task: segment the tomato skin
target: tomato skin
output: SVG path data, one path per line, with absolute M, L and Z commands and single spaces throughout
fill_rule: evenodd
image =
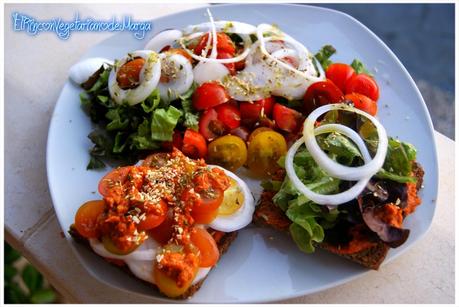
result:
M 200 262 L 199 267 L 211 267 L 215 265 L 218 261 L 220 254 L 216 243 L 213 237 L 209 234 L 207 230 L 199 227 L 194 227 L 191 233 L 190 237 L 192 244 L 198 248 L 200 252 Z
M 341 102 L 344 98 L 343 92 L 331 81 L 327 79 L 327 80 L 314 83 L 308 88 L 303 99 L 304 101 L 303 109 L 306 114 L 307 115 L 317 108 L 324 105 L 329 104 Z
M 104 197 L 108 195 L 110 191 L 113 184 L 116 183 L 124 183 L 130 170 L 133 166 L 128 166 L 124 167 L 121 167 L 114 169 L 109 173 L 103 177 L 99 183 L 98 188 L 99 193 Z
M 280 133 L 273 131 L 264 131 L 257 134 L 249 144 L 248 149 L 247 167 L 255 174 L 261 176 L 272 175 L 275 170 L 279 167 L 277 162 L 280 157 L 286 154 L 287 150 L 287 145 L 285 139 Z
M 375 101 L 379 100 L 379 88 L 377 84 L 373 78 L 365 74 L 361 73 L 354 76 L 347 82 L 346 87 L 345 93 L 347 94 L 354 93 L 358 93 L 366 96 Z
M 120 67 L 117 73 L 116 78 L 118 84 L 120 88 L 124 90 L 134 88 L 138 84 L 140 77 L 140 73 L 146 61 L 142 58 L 136 58 L 127 62 Z
M 346 100 L 351 100 L 356 108 L 366 112 L 374 117 L 377 113 L 377 103 L 373 100 L 366 96 L 358 93 L 353 93 L 351 94 L 346 94 L 345 97 Z
M 199 132 L 203 135 L 206 140 L 211 141 L 216 138 L 226 133 L 226 128 L 224 124 L 218 118 L 218 112 L 213 108 L 211 109 L 207 109 L 201 116 L 199 123 Z
M 248 139 L 248 143 L 250 143 L 255 137 L 257 135 L 262 132 L 267 131 L 272 131 L 274 130 L 268 127 L 259 127 L 257 128 L 251 132 L 251 133 Z
M 195 222 L 199 224 L 207 224 L 211 222 L 217 216 L 218 212 L 218 208 L 223 200 L 224 194 L 222 190 L 213 188 L 215 189 L 207 190 L 203 193 L 198 193 L 193 189 L 188 189 L 184 191 L 182 195 L 181 200 L 185 202 L 193 202 L 192 208 L 191 215 Z
M 162 223 L 163 223 L 166 218 L 167 214 L 167 204 L 162 200 L 161 199 L 159 203 L 160 209 L 158 210 L 162 213 L 158 214 L 154 212 L 148 213 L 147 213 L 144 220 L 141 220 L 137 227 L 139 231 L 149 230 L 154 228 L 158 226 Z
M 173 138 L 172 141 L 166 141 L 162 143 L 162 148 L 168 151 L 172 151 L 173 146 L 174 147 L 180 149 L 182 148 L 183 144 L 183 138 L 181 132 L 176 130 L 173 134 Z
M 94 201 L 89 201 L 82 205 L 78 210 L 75 216 L 75 226 L 77 230 L 80 235 L 86 238 L 94 238 L 98 236 L 97 225 L 98 217 L 104 212 L 105 208 L 105 202 L 102 200 L 96 200 Z
M 187 129 L 184 135 L 183 141 L 182 152 L 189 157 L 194 159 L 203 158 L 207 155 L 207 146 L 206 141 L 202 134 L 191 129 Z
M 355 75 L 355 70 L 349 65 L 342 63 L 333 63 L 327 68 L 326 75 L 327 79 L 331 80 L 342 92 L 345 92 L 347 82 L 350 79 Z
M 230 53 L 225 51 L 219 51 L 217 55 L 217 59 L 224 59 L 233 58 L 233 54 Z M 223 64 L 228 70 L 231 75 L 235 75 L 236 71 L 236 63 L 226 63 L 228 64 Z
M 247 159 L 247 149 L 244 140 L 237 136 L 233 135 L 226 135 L 216 139 L 209 144 L 209 151 L 207 159 L 208 163 L 218 165 L 224 168 L 234 172 L 239 168 L 244 165 Z
M 255 101 L 253 103 L 249 102 L 241 102 L 240 104 L 241 118 L 251 121 L 258 121 L 262 115 L 263 110 L 263 115 L 267 116 L 271 116 L 272 111 L 275 100 L 271 97 Z
M 234 129 L 240 126 L 241 116 L 241 114 L 239 110 L 235 105 L 227 103 L 219 105 L 218 106 L 214 108 L 217 113 L 217 118 L 226 126 L 228 131 L 229 130 Z
M 192 97 L 193 105 L 196 110 L 203 110 L 211 108 L 224 103 L 228 102 L 230 98 L 225 88 L 221 85 L 215 82 L 207 82 L 202 84 L 197 88 Z
M 149 233 L 159 244 L 164 245 L 168 243 L 173 234 L 173 226 L 174 222 L 173 217 L 171 209 L 166 215 L 165 219 L 161 224 L 154 228 L 149 231 Z
M 275 122 L 277 128 L 287 132 L 296 132 L 301 126 L 303 118 L 302 114 L 298 112 L 279 103 L 275 103 L 273 110 L 273 118 Z
M 235 46 L 230 37 L 226 34 L 222 32 L 217 32 L 217 51 L 220 52 L 226 52 L 232 55 L 233 56 L 234 55 L 236 50 Z M 203 51 L 207 45 L 207 42 L 209 38 L 209 33 L 207 33 L 203 35 L 194 49 L 194 53 L 197 55 L 201 56 Z M 208 51 L 208 55 L 210 54 L 212 45 L 212 39 L 211 37 L 210 48 Z

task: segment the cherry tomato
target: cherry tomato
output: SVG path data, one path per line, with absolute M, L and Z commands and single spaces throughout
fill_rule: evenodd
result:
M 244 141 L 247 141 L 248 138 L 250 133 L 248 129 L 244 127 L 240 126 L 236 128 L 231 130 L 230 133 L 232 135 L 239 137 Z
M 129 172 L 132 167 L 133 166 L 127 166 L 125 167 L 121 167 L 113 169 L 112 171 L 103 177 L 99 183 L 98 188 L 99 193 L 104 197 L 108 195 L 113 186 L 123 184 L 125 181 Z
M 155 283 L 159 290 L 167 296 L 172 298 L 177 297 L 185 293 L 189 288 L 192 284 L 193 280 L 194 280 L 199 268 L 199 264 L 195 266 L 197 267 L 193 267 L 193 276 L 184 285 L 178 286 L 176 281 L 167 275 L 159 269 L 157 261 L 155 262 L 153 272 Z
M 373 78 L 365 74 L 361 73 L 353 76 L 347 83 L 345 93 L 347 94 L 354 93 L 358 93 L 366 96 L 375 101 L 379 100 L 379 88 L 377 84 Z
M 102 235 L 102 242 L 104 246 L 105 249 L 110 252 L 117 255 L 126 255 L 134 251 L 140 245 L 133 243 L 131 243 L 129 248 L 126 250 L 122 250 L 116 246 L 109 236 L 104 235 L 103 237 Z
M 191 214 L 196 223 L 201 224 L 209 224 L 217 216 L 218 212 L 218 208 L 223 200 L 224 194 L 222 190 L 218 189 L 209 189 L 202 193 L 198 193 L 198 197 L 196 197 L 196 192 L 190 189 L 185 191 L 182 195 L 182 200 L 186 202 L 193 201 L 194 203 Z
M 245 142 L 239 137 L 234 135 L 226 135 L 216 139 L 209 144 L 209 150 L 207 159 L 208 163 L 218 165 L 233 172 L 240 167 L 244 165 L 247 159 L 247 150 Z
M 226 34 L 222 32 L 217 32 L 217 51 L 220 52 L 227 52 L 232 55 L 234 55 L 236 50 L 235 46 L 230 37 Z M 197 55 L 202 56 L 202 53 L 206 46 L 209 38 L 209 33 L 207 33 L 203 35 L 194 49 L 194 53 Z M 209 46 L 210 47 L 207 53 L 209 55 L 212 49 L 212 36 L 211 39 Z
M 239 110 L 235 105 L 227 103 L 223 104 L 222 104 L 215 107 L 215 111 L 217 112 L 217 117 L 228 129 L 228 130 L 236 128 L 240 126 L 241 116 L 241 114 Z
M 278 128 L 287 132 L 296 132 L 301 126 L 303 118 L 302 114 L 298 112 L 279 103 L 275 103 L 273 110 L 273 118 L 277 127 Z
M 219 51 L 217 55 L 217 59 L 224 59 L 233 58 L 233 54 L 230 53 L 225 51 Z M 228 70 L 231 75 L 235 75 L 236 71 L 236 64 L 234 63 L 226 63 L 228 64 L 223 64 Z
M 89 201 L 82 205 L 78 210 L 75 216 L 75 226 L 77 230 L 80 235 L 86 238 L 94 238 L 98 236 L 97 225 L 97 221 L 99 216 L 104 212 L 105 208 L 105 202 L 102 200 L 96 200 L 92 201 Z
M 192 97 L 193 105 L 196 110 L 203 110 L 208 109 L 221 104 L 228 102 L 230 98 L 225 88 L 221 85 L 215 82 L 207 82 L 202 84 L 197 88 Z
M 280 133 L 273 131 L 264 131 L 255 136 L 248 146 L 248 155 L 247 166 L 252 172 L 260 176 L 264 176 L 272 174 L 279 167 L 277 162 L 281 156 L 285 155 L 287 151 L 287 147 L 285 139 Z
M 139 82 L 140 77 L 140 73 L 146 61 L 142 58 L 136 58 L 127 62 L 120 67 L 117 73 L 117 82 L 120 88 L 124 90 L 133 88 L 137 86 Z
M 208 230 L 198 227 L 194 227 L 191 232 L 190 238 L 193 245 L 199 249 L 200 255 L 200 262 L 199 267 L 211 267 L 215 265 L 218 261 L 220 254 L 216 243 L 214 239 L 207 231 Z
M 183 138 L 181 132 L 176 130 L 173 134 L 173 138 L 172 141 L 166 141 L 162 143 L 162 148 L 168 151 L 171 151 L 173 147 L 180 149 L 182 148 L 183 144 Z
M 218 114 L 214 108 L 210 109 L 207 109 L 201 116 L 199 123 L 199 131 L 209 142 L 221 135 L 225 134 L 227 130 L 226 126 L 218 118 Z
M 259 127 L 254 130 L 253 130 L 248 139 L 248 143 L 250 143 L 255 137 L 257 135 L 262 132 L 267 131 L 272 131 L 274 130 L 268 127 Z
M 355 75 L 355 72 L 353 68 L 349 65 L 342 63 L 333 63 L 327 68 L 326 75 L 327 79 L 331 80 L 342 92 L 345 92 L 347 81 Z
M 182 152 L 189 157 L 194 159 L 203 158 L 207 155 L 207 146 L 206 141 L 202 134 L 191 129 L 187 129 L 184 135 L 183 141 Z
M 373 100 L 364 95 L 357 93 L 353 93 L 351 94 L 347 94 L 345 95 L 345 99 L 350 100 L 354 103 L 354 105 L 356 108 L 366 112 L 374 117 L 377 113 L 377 103 Z
M 213 209 L 215 210 L 211 210 L 204 212 L 193 212 L 192 214 L 193 220 L 194 218 L 195 223 L 202 224 L 209 224 L 217 217 L 218 213 L 218 209 Z
M 166 219 L 167 213 L 167 204 L 162 200 L 160 200 L 158 205 L 160 208 L 158 209 L 158 213 L 154 212 L 150 212 L 145 215 L 145 219 L 141 220 L 137 227 L 138 230 L 141 231 L 152 229 L 160 225 Z
M 272 111 L 275 101 L 273 97 L 269 97 L 267 98 L 255 101 L 253 103 L 249 102 L 241 102 L 240 105 L 241 117 L 248 122 L 256 122 L 262 117 L 267 116 L 267 117 L 271 116 Z
M 173 211 L 169 210 L 164 221 L 161 224 L 154 228 L 149 231 L 149 233 L 159 244 L 164 245 L 168 243 L 173 234 L 173 227 L 172 229 L 174 222 L 172 212 Z
M 306 115 L 310 113 L 317 108 L 324 105 L 328 104 L 337 103 L 343 100 L 343 93 L 331 80 L 326 80 L 317 82 L 311 85 L 307 90 L 304 97 L 304 110 Z

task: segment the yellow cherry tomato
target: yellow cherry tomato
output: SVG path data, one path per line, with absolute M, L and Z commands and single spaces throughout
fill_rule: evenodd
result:
M 266 127 L 259 127 L 252 131 L 250 135 L 249 134 L 248 143 L 250 143 L 255 137 L 255 136 L 262 132 L 267 131 L 274 131 L 270 128 Z
M 210 143 L 208 147 L 208 151 L 207 162 L 210 164 L 215 164 L 220 166 L 231 171 L 235 171 L 236 170 L 243 165 L 244 165 L 247 159 L 247 150 L 245 142 L 241 138 L 237 136 L 231 135 L 226 135 L 216 139 Z
M 248 156 L 247 165 L 250 170 L 257 175 L 264 176 L 272 174 L 279 166 L 278 166 L 277 162 L 281 156 L 285 155 L 287 151 L 287 145 L 285 139 L 280 133 L 273 131 L 262 131 L 255 136 L 249 144 L 248 149 Z

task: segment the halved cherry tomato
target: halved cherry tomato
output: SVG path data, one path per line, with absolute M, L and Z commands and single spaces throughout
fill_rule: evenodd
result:
M 177 54 L 181 55 L 190 61 L 190 63 L 193 63 L 193 59 L 189 53 L 183 49 L 179 48 L 170 48 L 165 51 L 169 53 Z
M 253 103 L 249 102 L 241 102 L 240 105 L 241 117 L 248 122 L 254 122 L 259 121 L 260 117 L 267 116 L 271 116 L 272 111 L 275 101 L 273 97 L 269 97 L 267 98 L 255 101 Z
M 217 55 L 217 59 L 224 59 L 233 58 L 233 54 L 230 53 L 225 51 L 219 51 Z M 226 63 L 228 64 L 223 64 L 228 70 L 231 75 L 234 75 L 236 72 L 236 64 L 234 63 Z
M 353 76 L 347 83 L 345 93 L 347 94 L 354 93 L 358 93 L 366 96 L 375 101 L 379 100 L 379 88 L 377 84 L 373 78 L 365 74 L 361 73 Z
M 109 236 L 104 235 L 103 237 L 102 235 L 102 242 L 104 246 L 105 249 L 110 252 L 117 255 L 126 255 L 132 252 L 136 249 L 137 249 L 139 245 L 135 243 L 130 243 L 128 247 L 130 247 L 128 249 L 124 250 L 123 250 L 116 246 L 116 245 Z
M 224 51 L 230 53 L 228 54 L 234 55 L 236 50 L 235 46 L 230 37 L 226 34 L 222 32 L 217 32 L 217 50 L 218 52 L 222 52 Z M 207 44 L 209 37 L 209 33 L 207 33 L 203 35 L 194 49 L 194 53 L 197 55 L 201 56 L 203 51 L 207 45 Z M 213 45 L 212 42 L 212 37 L 209 45 L 210 47 L 207 54 L 209 55 L 211 51 Z
M 187 129 L 184 135 L 183 141 L 182 152 L 189 157 L 194 159 L 203 158 L 207 155 L 207 146 L 206 141 L 202 134 L 191 129 Z
M 75 226 L 77 230 L 80 235 L 86 238 L 94 238 L 98 236 L 97 225 L 97 221 L 99 216 L 104 212 L 105 208 L 105 202 L 102 200 L 96 200 L 92 201 L 89 201 L 83 204 L 78 210 L 75 216 Z
M 236 128 L 240 126 L 241 116 L 241 114 L 239 110 L 235 105 L 227 103 L 223 104 L 222 104 L 215 107 L 215 111 L 217 112 L 217 117 L 228 129 L 228 130 Z
M 127 62 L 120 67 L 117 73 L 117 82 L 120 88 L 124 90 L 133 88 L 137 86 L 139 82 L 140 78 L 140 73 L 146 61 L 142 58 L 136 58 Z
M 333 63 L 327 68 L 326 75 L 327 79 L 331 80 L 342 92 L 345 92 L 347 81 L 355 75 L 355 71 L 354 70 L 350 65 L 342 63 Z
M 227 129 L 225 125 L 218 118 L 218 114 L 214 108 L 205 110 L 201 117 L 199 123 L 199 131 L 209 142 L 216 138 L 226 133 Z
M 221 85 L 215 82 L 207 82 L 202 84 L 197 88 L 192 97 L 193 105 L 196 110 L 201 110 L 208 109 L 223 103 L 227 102 L 230 98 L 225 88 Z
M 213 188 L 202 192 L 203 193 L 198 193 L 193 190 L 189 189 L 185 191 L 182 195 L 182 200 L 186 202 L 192 201 L 193 203 L 192 214 L 191 214 L 196 223 L 201 224 L 207 224 L 211 222 L 217 216 L 218 212 L 218 208 L 223 201 L 224 193 L 222 190 Z
M 159 244 L 164 245 L 168 243 L 168 242 L 171 238 L 173 234 L 173 228 L 172 228 L 174 223 L 172 211 L 169 211 L 166 216 L 166 218 L 161 224 L 154 228 L 149 231 L 149 233 Z
M 194 218 L 195 223 L 202 224 L 208 224 L 210 223 L 217 217 L 218 213 L 218 209 L 214 209 L 216 210 L 210 210 L 206 212 L 193 212 L 192 214 L 193 220 Z
M 103 177 L 99 183 L 98 188 L 99 193 L 103 196 L 107 196 L 112 188 L 113 187 L 124 183 L 130 170 L 133 166 L 124 166 L 126 167 L 121 167 L 113 169 L 112 171 Z
M 350 94 L 346 94 L 344 99 L 351 100 L 356 108 L 366 112 L 374 117 L 377 113 L 377 103 L 373 100 L 366 96 L 358 93 L 354 93 Z
M 209 163 L 218 165 L 223 167 L 233 172 L 240 167 L 244 165 L 247 159 L 247 150 L 245 142 L 239 137 L 234 135 L 226 135 L 216 139 L 209 144 L 209 150 L 207 160 Z
M 160 200 L 158 206 L 161 208 L 158 208 L 158 213 L 153 211 L 146 214 L 144 219 L 141 220 L 137 227 L 138 230 L 141 231 L 152 229 L 158 226 L 162 223 L 163 223 L 166 218 L 167 214 L 167 204 L 162 200 Z
M 207 231 L 208 230 L 198 227 L 194 227 L 191 232 L 190 238 L 193 245 L 197 247 L 200 253 L 200 262 L 199 267 L 211 267 L 215 265 L 218 261 L 220 254 L 216 243 L 214 239 Z
M 296 132 L 301 126 L 303 118 L 302 114 L 298 112 L 279 103 L 275 103 L 273 109 L 273 118 L 277 127 L 282 130 L 289 132 Z
M 343 93 L 333 82 L 329 80 L 321 81 L 312 84 L 307 90 L 304 97 L 304 111 L 307 115 L 317 108 L 324 105 L 328 104 L 337 103 L 343 100 Z
M 172 141 L 166 141 L 162 143 L 162 148 L 164 148 L 166 150 L 171 151 L 173 147 L 180 149 L 182 148 L 183 144 L 183 138 L 181 132 L 176 130 L 173 134 L 173 138 Z

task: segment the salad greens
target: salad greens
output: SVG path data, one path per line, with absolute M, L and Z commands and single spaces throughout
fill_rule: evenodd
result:
M 289 229 L 293 239 L 301 250 L 307 253 L 314 252 L 314 242 L 319 243 L 324 240 L 324 230 L 331 228 L 335 225 L 340 217 L 340 210 L 336 207 L 332 209 L 314 203 L 296 189 L 286 175 L 282 182 L 276 181 L 263 182 L 263 187 L 268 190 L 277 191 L 273 199 L 274 204 L 280 208 L 292 222 Z M 307 187 L 320 194 L 337 194 L 340 190 L 341 180 L 331 177 L 317 165 L 311 155 L 303 144 L 299 149 L 294 158 L 294 169 L 299 178 Z M 388 151 L 383 169 L 375 176 L 382 179 L 390 180 L 402 183 L 415 181 L 411 175 L 412 163 L 416 157 L 416 149 L 410 144 L 405 143 L 389 137 Z M 357 147 L 352 141 L 338 133 L 333 132 L 327 135 L 321 135 L 317 137 L 319 146 L 334 160 L 344 165 L 355 166 L 363 163 L 361 155 Z M 368 145 L 377 140 L 371 138 L 376 132 L 367 130 L 365 135 L 361 134 Z M 279 166 L 284 167 L 284 157 L 279 160 Z M 330 115 L 335 118 L 337 114 L 329 115 L 324 119 L 330 121 Z M 376 150 L 369 148 L 372 153 Z M 361 125 L 367 129 L 368 125 Z
M 108 78 L 112 68 L 102 69 L 96 82 L 87 90 L 79 95 L 82 107 L 90 117 L 92 122 L 97 124 L 95 129 L 87 136 L 94 144 L 89 153 L 91 157 L 86 169 L 96 169 L 105 167 L 105 160 L 116 160 L 125 164 L 131 164 L 138 160 L 140 156 L 150 150 L 158 149 L 164 141 L 172 141 L 174 129 L 178 126 L 184 129 L 188 128 L 198 130 L 198 124 L 199 114 L 193 109 L 191 99 L 196 86 L 195 84 L 175 101 L 169 102 L 162 100 L 158 89 L 154 90 L 147 99 L 137 105 L 119 104 L 115 103 L 110 97 L 108 89 Z
M 315 57 L 322 67 L 325 72 L 329 66 L 333 63 L 330 59 L 330 57 L 336 53 L 337 53 L 337 50 L 331 45 L 324 45 L 315 55 Z M 355 70 L 356 74 L 364 73 L 370 76 L 374 76 L 372 75 L 361 61 L 357 59 L 354 59 L 351 64 L 350 66 Z

